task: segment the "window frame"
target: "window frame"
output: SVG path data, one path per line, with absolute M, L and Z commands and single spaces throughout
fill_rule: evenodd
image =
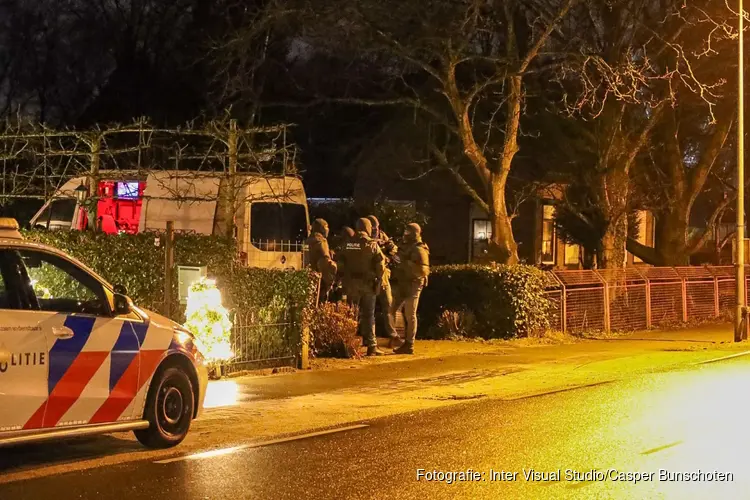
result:
M 69 230 L 75 227 L 77 211 L 79 207 L 79 203 L 75 198 L 69 197 L 58 197 L 50 200 L 41 207 L 38 217 L 34 220 L 34 226 L 42 227 L 47 230 Z M 69 225 L 67 220 L 53 219 L 53 205 L 61 202 L 73 203 L 73 208 L 70 216 Z M 52 224 L 53 220 L 59 222 L 53 226 Z
M 471 259 L 472 261 L 479 257 L 479 253 L 477 251 L 477 242 L 483 242 L 487 243 L 491 238 L 492 231 L 491 220 L 488 218 L 472 218 L 471 223 Z M 487 231 L 487 238 L 483 240 L 476 238 L 476 230 L 475 232 L 477 222 L 482 222 L 486 223 L 489 227 Z
M 581 265 L 581 256 L 583 252 L 583 247 L 579 244 L 569 243 L 565 243 L 564 265 L 568 266 L 569 265 Z M 577 248 L 577 257 L 575 262 L 569 262 L 568 257 L 568 248 Z
M 1 310 L 24 311 L 32 311 L 37 309 L 36 297 L 29 295 L 28 286 L 24 286 L 28 281 L 28 277 L 25 273 L 25 267 L 21 265 L 21 259 L 14 248 L 0 247 L 0 278 L 3 282 L 3 286 L 5 290 L 15 295 L 13 298 L 15 303 L 11 303 L 11 296 L 8 294 L 8 307 L 0 307 Z M 15 272 L 18 276 L 12 277 L 11 272 Z
M 543 203 L 541 213 L 540 251 L 540 262 L 544 265 L 554 265 L 556 262 L 556 241 L 557 237 L 556 232 L 554 212 L 555 208 L 554 204 L 548 203 Z M 549 222 L 551 225 L 551 240 L 545 240 L 544 234 L 545 224 Z M 551 246 L 551 256 L 549 259 L 545 259 L 545 255 L 544 251 L 545 241 L 549 241 Z M 552 213 L 550 217 L 547 217 L 545 213 L 547 207 L 552 208 Z
M 100 317 L 114 317 L 112 298 L 112 292 L 102 281 L 72 260 L 63 255 L 43 249 L 27 247 L 10 248 L 17 253 L 23 271 L 27 280 L 26 293 L 31 295 L 31 298 L 36 302 L 38 311 L 66 314 L 79 314 Z M 77 312 L 42 309 L 42 303 L 31 285 L 30 276 L 24 258 L 24 253 L 34 253 L 42 256 L 42 261 L 55 267 L 66 274 L 70 280 L 74 280 L 92 292 L 99 301 L 102 307 L 101 311 L 96 313 L 88 312 Z M 86 284 L 85 279 L 89 280 L 96 285 L 99 290 L 94 290 Z M 59 263 L 69 266 L 73 271 L 73 274 L 58 264 Z M 85 278 L 82 280 L 77 277 L 76 273 Z
M 305 205 L 300 203 L 288 202 L 262 201 L 255 201 L 248 204 L 249 227 L 247 233 L 247 241 L 254 247 L 262 251 L 274 252 L 275 251 L 282 251 L 288 248 L 289 250 L 298 248 L 301 250 L 309 232 L 308 228 L 309 224 L 307 209 Z M 253 209 L 260 205 L 278 205 L 294 207 L 300 207 L 293 210 L 300 210 L 301 219 L 303 223 L 300 230 L 299 240 L 283 240 L 257 239 L 253 237 L 253 230 L 254 226 L 253 222 L 258 215 L 253 213 Z
M 649 246 L 649 240 L 653 243 L 655 234 L 655 225 L 651 223 L 652 221 L 650 217 L 651 212 L 647 210 L 638 210 L 636 217 L 638 218 L 639 230 L 637 237 L 637 242 L 645 246 Z M 642 259 L 634 254 L 633 254 L 633 263 L 638 264 L 645 263 Z

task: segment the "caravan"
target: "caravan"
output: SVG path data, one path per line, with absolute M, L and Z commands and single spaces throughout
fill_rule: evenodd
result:
M 299 269 L 303 266 L 302 249 L 309 225 L 307 200 L 301 180 L 295 176 L 280 176 L 274 177 L 238 173 L 231 182 L 222 173 L 179 171 L 161 171 L 144 174 L 120 171 L 102 171 L 99 176 L 94 209 L 85 201 L 92 191 L 87 177 L 73 178 L 60 188 L 52 199 L 47 202 L 31 220 L 31 227 L 55 230 L 83 230 L 90 226 L 90 219 L 93 214 L 98 230 L 110 234 L 136 234 L 141 232 L 165 230 L 167 221 L 172 221 L 176 231 L 212 235 L 233 234 L 240 243 L 240 256 L 243 263 L 250 266 L 277 269 Z M 226 210 L 231 203 L 236 210 Z

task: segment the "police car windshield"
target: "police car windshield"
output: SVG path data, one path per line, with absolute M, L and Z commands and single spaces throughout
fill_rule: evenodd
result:
M 258 202 L 251 204 L 250 233 L 252 242 L 288 242 L 301 244 L 307 236 L 307 220 L 305 206 L 291 203 Z

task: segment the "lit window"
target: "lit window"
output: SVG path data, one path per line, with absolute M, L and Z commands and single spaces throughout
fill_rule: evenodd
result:
M 647 237 L 649 233 L 649 227 L 647 213 L 649 212 L 641 210 L 637 212 L 636 216 L 638 225 L 638 232 L 637 239 L 638 243 L 648 246 L 649 243 Z M 639 257 L 634 255 L 634 262 L 639 263 L 644 262 Z
M 490 221 L 486 219 L 476 219 L 473 221 L 472 248 L 472 258 L 477 258 L 487 253 L 489 241 L 492 237 L 492 227 Z
M 577 265 L 580 261 L 580 257 L 581 249 L 580 245 L 574 244 L 565 244 L 565 265 Z
M 555 237 L 554 214 L 554 207 L 551 205 L 544 205 L 543 209 L 542 232 L 541 261 L 544 264 L 555 264 Z

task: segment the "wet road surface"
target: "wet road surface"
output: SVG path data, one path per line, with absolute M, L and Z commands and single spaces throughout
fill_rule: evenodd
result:
M 561 392 L 511 400 L 485 400 L 362 422 L 334 433 L 260 443 L 242 442 L 226 447 L 183 456 L 145 460 L 0 484 L 0 499 L 144 499 L 363 498 L 447 499 L 452 498 L 678 498 L 750 498 L 750 359 L 745 357 Z M 417 470 L 427 473 L 472 470 L 471 481 L 427 481 Z M 707 481 L 709 474 L 732 474 L 731 481 Z M 527 481 L 523 475 L 534 468 L 539 481 Z M 0 451 L 0 453 L 26 453 L 23 448 Z M 687 473 L 679 481 L 670 473 Z M 75 442 L 68 445 L 75 461 Z

